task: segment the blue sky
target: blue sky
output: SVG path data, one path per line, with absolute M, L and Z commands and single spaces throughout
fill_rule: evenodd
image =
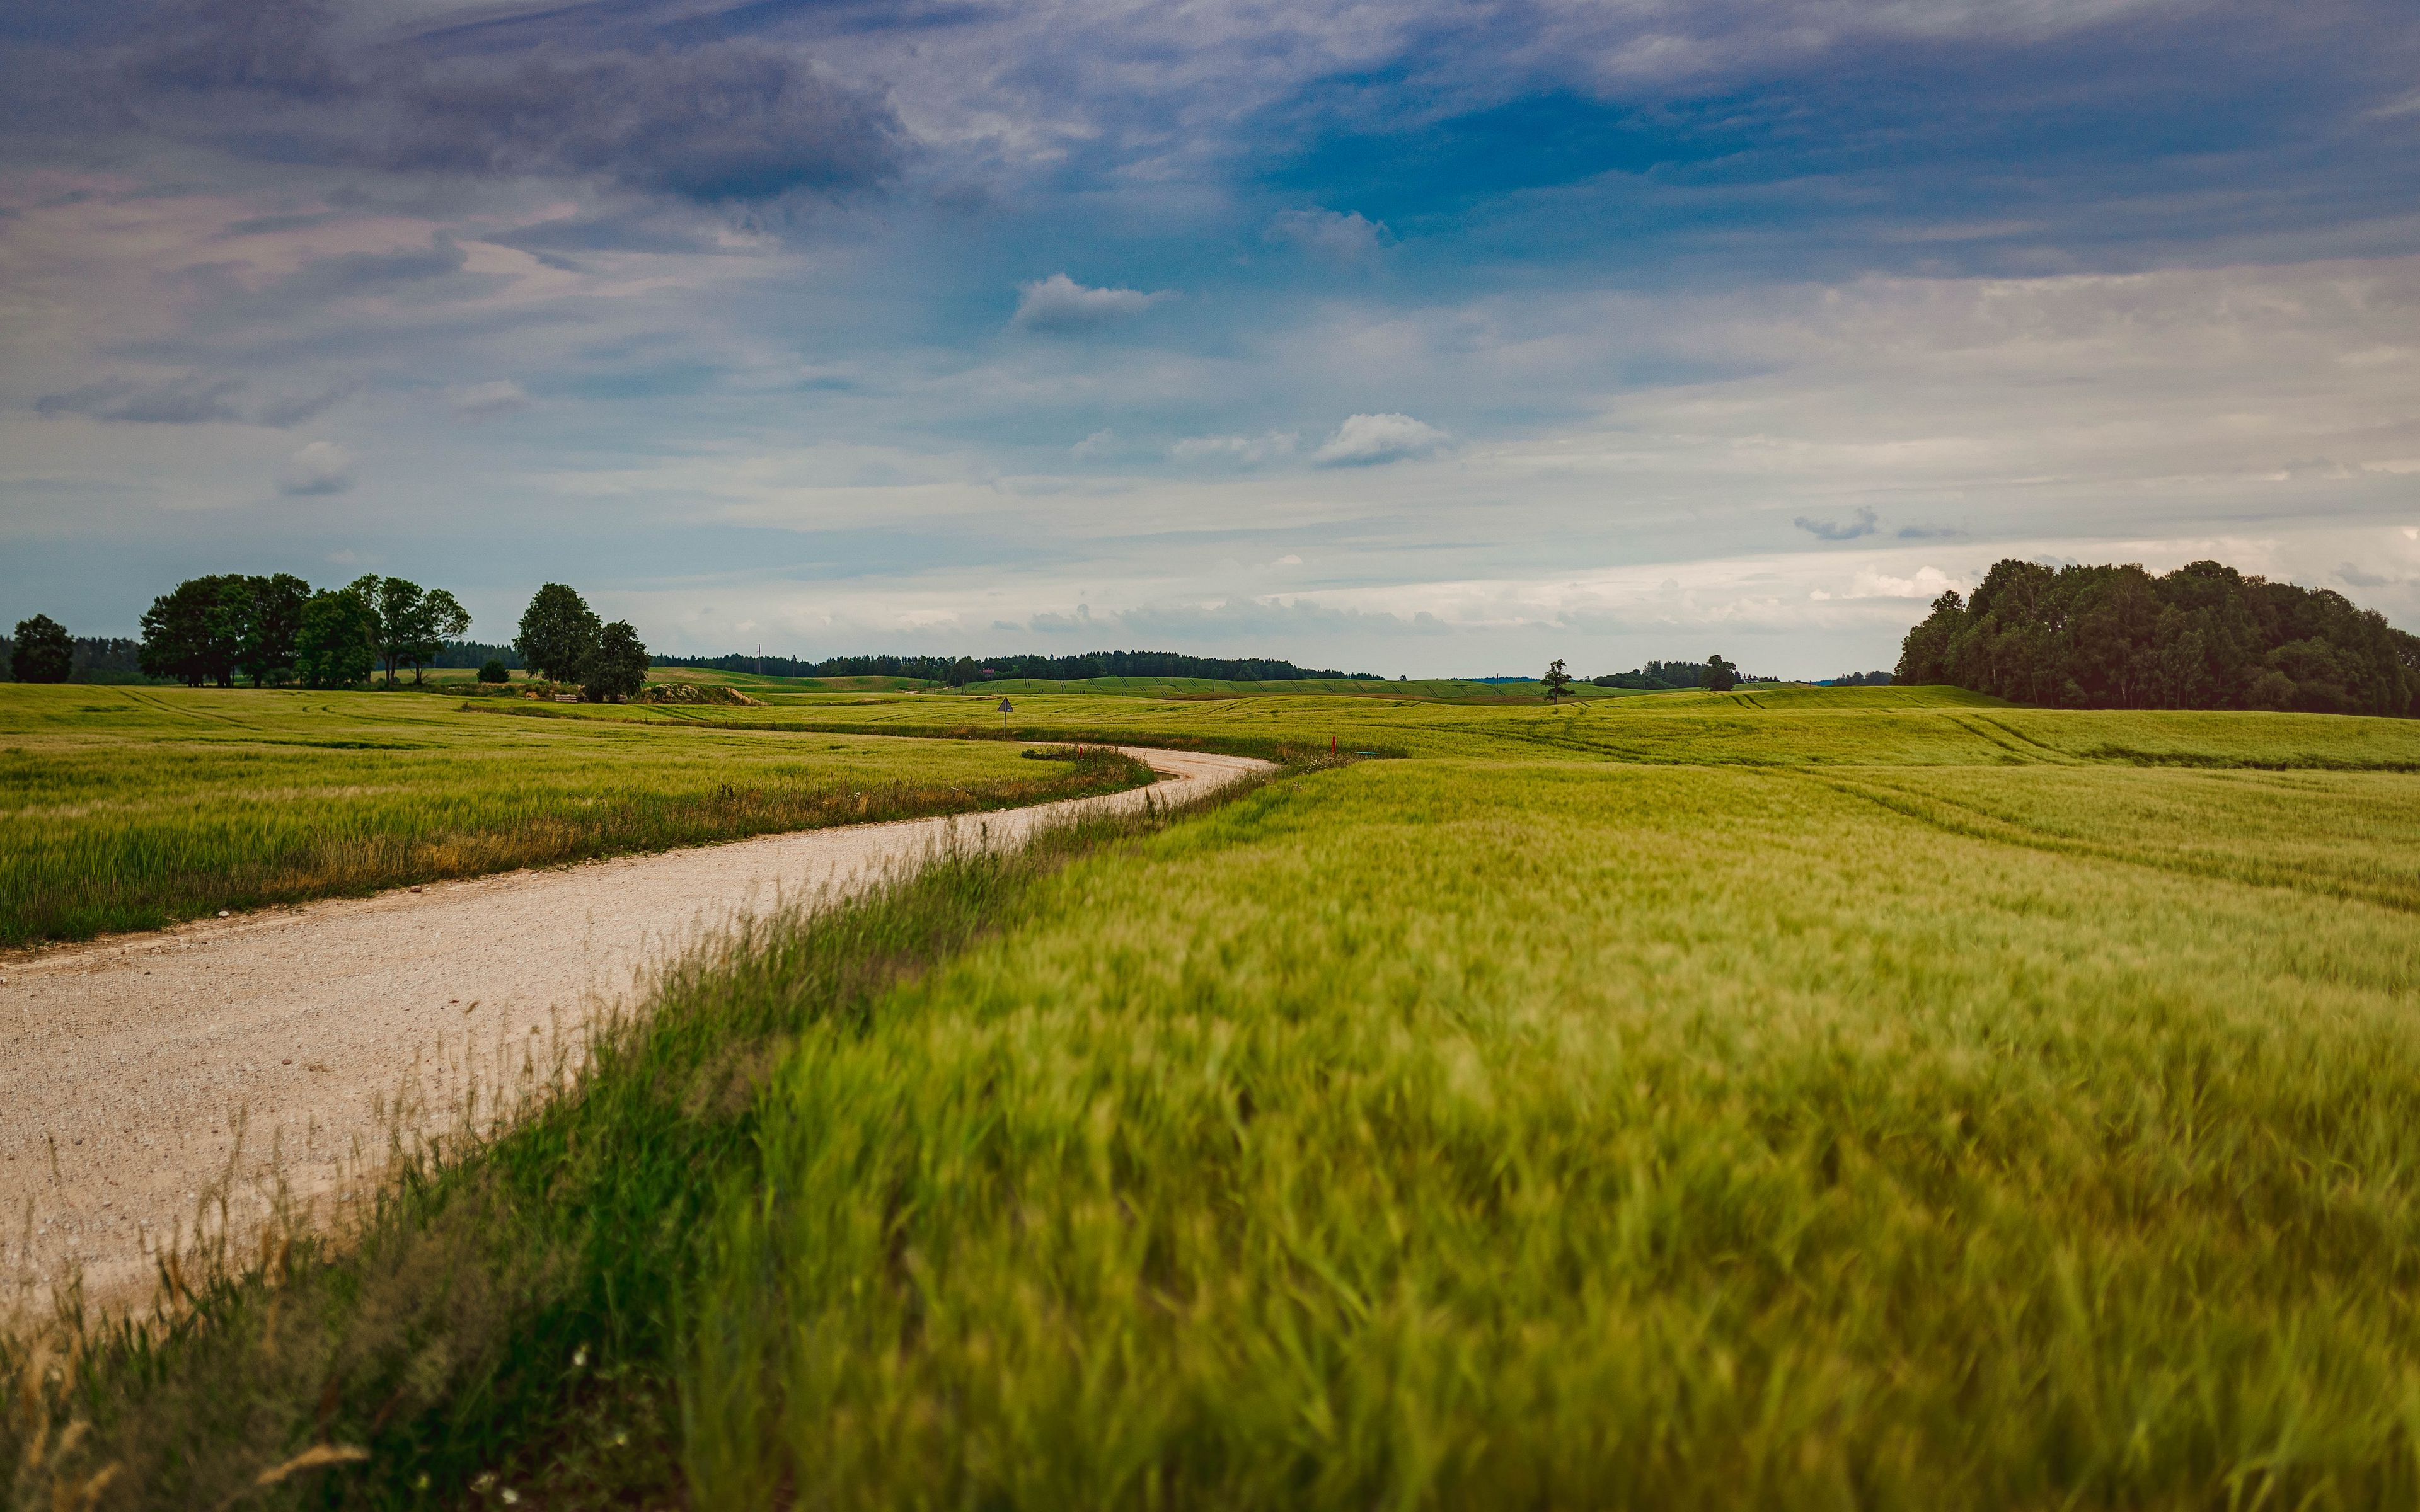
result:
M 2383 0 L 2288 7 L 2185 0 L 1618 0 L 1596 4 L 785 4 L 26 0 L 0 30 L 0 619 L 45 611 L 83 632 L 126 632 L 152 595 L 192 572 L 285 569 L 325 583 L 377 570 L 451 586 L 498 640 L 538 581 L 569 580 L 662 650 L 794 652 L 1187 649 L 1416 674 L 1523 671 L 1559 655 L 1588 672 L 1714 651 L 1785 676 L 1888 665 L 1927 599 L 2006 556 L 2173 565 L 2203 556 L 2333 589 L 2420 630 L 2420 11 Z

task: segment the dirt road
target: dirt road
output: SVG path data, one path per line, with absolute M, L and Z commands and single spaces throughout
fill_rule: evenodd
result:
M 742 917 L 785 900 L 846 895 L 950 839 L 1009 847 L 1044 825 L 1079 814 L 1183 801 L 1267 765 L 1245 758 L 1131 749 L 1165 776 L 1154 788 L 986 814 L 819 830 L 545 871 L 526 871 L 195 924 L 0 962 L 0 1275 L 49 1281 L 80 1263 L 89 1297 L 116 1305 L 142 1301 L 153 1281 L 148 1253 L 225 1190 L 238 1228 L 265 1211 L 271 1176 L 324 1210 L 365 1160 L 375 1169 L 391 1133 L 442 1133 L 468 1078 L 490 1085 L 559 1044 L 576 1046 L 584 1025 L 626 1004 L 651 971 Z

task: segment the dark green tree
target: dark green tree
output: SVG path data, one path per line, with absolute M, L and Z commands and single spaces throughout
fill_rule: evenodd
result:
M 355 588 L 316 594 L 304 605 L 301 615 L 297 664 L 302 682 L 312 688 L 340 688 L 357 686 L 370 679 L 378 659 L 377 615 Z
M 626 700 L 636 695 L 644 686 L 650 664 L 648 652 L 628 621 L 617 621 L 603 626 L 583 668 L 582 697 L 586 702 L 606 702 L 618 697 Z
M 239 605 L 236 666 L 256 687 L 284 682 L 294 677 L 302 608 L 312 594 L 308 584 L 296 576 L 282 573 L 239 579 L 223 593 L 222 612 Z
M 240 577 L 211 575 L 187 580 L 157 599 L 142 618 L 141 670 L 154 676 L 177 678 L 193 687 L 211 683 L 231 687 L 240 649 L 243 609 Z
M 2420 641 L 2335 593 L 2247 577 L 2215 562 L 2194 563 L 2159 578 L 2133 564 L 2050 566 L 2010 559 L 1996 563 L 1968 599 L 1945 594 L 1904 640 L 1897 682 L 1959 686 L 2024 703 L 2088 708 L 2251 708 L 2393 715 L 2420 713 Z
M 1554 658 L 1543 680 L 1544 687 L 1544 695 L 1550 705 L 1567 695 L 1572 679 L 1567 673 L 1565 658 Z
M 500 658 L 489 657 L 478 671 L 477 679 L 482 684 L 501 685 L 509 684 L 511 677 L 510 671 Z
M 15 625 L 10 660 L 12 678 L 21 683 L 57 684 L 66 683 L 72 669 L 73 643 L 66 629 L 44 614 L 39 613 Z
M 462 636 L 472 625 L 472 616 L 447 590 L 432 589 L 424 594 L 407 620 L 401 640 L 402 659 L 413 669 L 415 687 L 423 682 L 425 669 L 439 657 L 446 640 Z
M 549 583 L 538 589 L 520 620 L 514 645 L 531 670 L 557 682 L 579 681 L 601 633 L 600 622 L 578 594 L 566 585 Z
M 1719 655 L 1711 655 L 1705 663 L 1701 686 L 1713 691 L 1727 692 L 1736 687 L 1740 680 L 1737 668 Z

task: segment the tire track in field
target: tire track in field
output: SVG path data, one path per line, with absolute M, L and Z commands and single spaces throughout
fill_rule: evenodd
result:
M 947 844 L 1012 848 L 1041 827 L 1084 815 L 1187 800 L 1272 766 L 1249 757 L 1129 748 L 1165 778 L 1152 787 L 1016 810 L 788 833 L 552 870 L 518 872 L 213 920 L 0 961 L 0 1276 L 41 1286 L 81 1267 L 88 1298 L 112 1306 L 138 1304 L 150 1292 L 153 1251 L 207 1212 L 240 1233 L 269 1212 L 275 1181 L 325 1216 L 349 1186 L 382 1168 L 389 1139 L 445 1134 L 463 1100 L 553 1074 L 555 1055 L 578 1056 L 590 1024 L 636 1002 L 654 971 L 744 918 L 782 903 L 854 894 Z
M 2141 867 L 2175 875 L 2267 887 L 2366 903 L 2403 913 L 2420 914 L 2420 899 L 2406 891 L 2323 875 L 2288 865 L 2141 850 L 2036 829 L 1974 803 L 1928 793 L 1913 793 L 1870 777 L 1852 778 L 1836 773 L 1779 768 L 1796 780 L 1811 781 L 1945 833 L 1988 843 L 2006 844 L 2045 853 Z

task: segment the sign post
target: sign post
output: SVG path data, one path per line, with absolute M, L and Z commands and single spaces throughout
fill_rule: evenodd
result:
M 1001 726 L 1004 739 L 1007 733 L 1007 717 L 1014 710 L 1011 701 L 1003 696 L 998 706 L 998 711 L 1001 716 Z

